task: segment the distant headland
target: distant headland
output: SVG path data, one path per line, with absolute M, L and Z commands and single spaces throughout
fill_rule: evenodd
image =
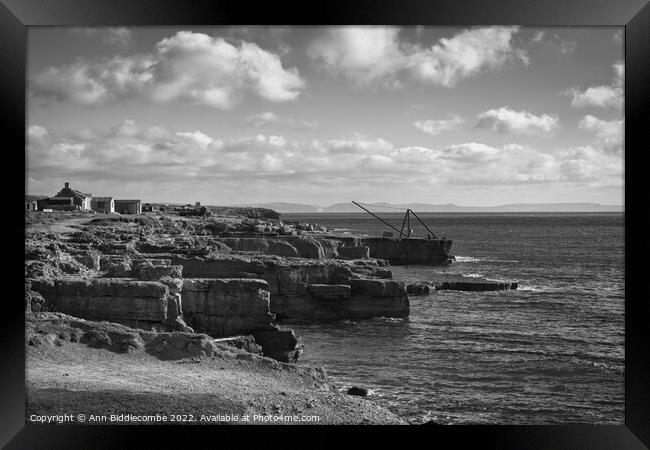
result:
M 624 205 L 605 205 L 597 203 L 518 203 L 493 206 L 464 206 L 452 204 L 436 204 L 416 203 L 402 204 L 380 203 L 372 203 L 373 210 L 377 212 L 396 212 L 400 210 L 412 209 L 418 212 L 464 213 L 477 212 L 491 213 L 520 212 L 524 213 L 543 212 L 573 212 L 577 213 L 588 212 L 624 212 Z M 336 213 L 363 212 L 349 203 L 338 203 L 324 207 L 316 205 L 278 202 L 271 203 L 232 205 L 265 208 L 272 209 L 280 213 Z

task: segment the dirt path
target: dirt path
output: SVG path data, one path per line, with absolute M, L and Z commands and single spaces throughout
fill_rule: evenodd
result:
M 74 233 L 80 230 L 72 226 L 77 225 L 82 225 L 91 221 L 94 217 L 77 217 L 62 220 L 60 221 L 48 223 L 34 223 L 28 225 L 28 230 L 36 232 L 49 232 L 65 234 Z
M 265 417 L 291 416 L 307 418 L 305 423 L 336 424 L 390 424 L 403 423 L 398 417 L 367 399 L 345 395 L 333 390 L 329 385 L 302 368 L 244 354 L 231 357 L 215 357 L 197 360 L 162 361 L 142 350 L 126 354 L 118 354 L 105 349 L 91 349 L 84 344 L 65 342 L 60 346 L 52 345 L 28 346 L 26 366 L 27 414 L 80 414 L 93 415 L 130 414 L 190 414 L 197 420 L 193 424 L 211 423 L 201 421 L 201 416 L 227 415 L 257 417 L 252 423 L 272 423 Z

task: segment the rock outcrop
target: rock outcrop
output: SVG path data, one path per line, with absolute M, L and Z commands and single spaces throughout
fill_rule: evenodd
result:
M 267 327 L 273 323 L 274 318 L 269 309 L 269 296 L 268 285 L 264 280 L 248 279 L 203 279 L 185 278 L 183 282 L 182 296 L 183 300 L 183 316 L 185 321 L 197 331 L 204 332 L 215 337 L 222 337 L 246 334 L 255 329 Z
M 61 279 L 31 281 L 31 288 L 43 297 L 46 309 L 61 312 L 85 319 L 110 321 L 148 330 L 165 330 L 174 329 L 178 314 L 169 314 L 170 310 L 177 312 L 181 310 L 177 297 L 170 294 L 169 288 L 160 282 L 125 279 L 97 278 L 91 279 L 65 278 Z
M 293 362 L 297 360 L 302 351 L 292 330 L 281 329 L 274 323 L 275 315 L 270 312 L 268 282 L 256 279 L 185 279 L 183 287 L 184 320 L 196 331 L 206 333 L 214 337 L 232 336 L 239 334 L 251 334 L 262 348 L 264 355 L 280 361 Z
M 266 257 L 246 257 L 242 255 L 226 255 L 214 255 L 208 258 L 177 255 L 169 255 L 174 264 L 182 265 L 185 276 L 200 278 L 216 278 L 247 277 L 266 281 L 270 295 L 270 312 L 281 320 L 327 320 L 351 318 L 368 318 L 381 316 L 394 317 L 406 317 L 409 312 L 409 304 L 406 289 L 403 283 L 387 279 L 366 279 L 368 273 L 376 273 L 384 268 L 365 260 L 363 265 L 350 264 L 342 261 L 297 259 Z

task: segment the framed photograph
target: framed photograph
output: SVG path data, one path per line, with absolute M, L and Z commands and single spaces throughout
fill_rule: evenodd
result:
M 8 448 L 131 447 L 133 435 L 169 443 L 189 436 L 231 434 L 278 432 L 278 438 L 297 424 L 313 436 L 346 431 L 366 437 L 378 432 L 417 434 L 424 439 L 499 448 L 647 448 L 650 399 L 645 302 L 632 254 L 645 255 L 646 239 L 633 235 L 631 193 L 642 191 L 633 161 L 647 146 L 640 135 L 648 114 L 650 11 L 647 1 L 500 1 L 496 5 L 473 1 L 376 1 L 245 4 L 229 1 L 1 0 L 2 90 L 6 129 L 25 150 L 24 304 L 13 302 L 12 326 L 7 328 L 0 442 Z

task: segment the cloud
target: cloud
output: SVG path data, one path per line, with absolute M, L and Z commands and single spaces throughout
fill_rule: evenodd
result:
M 43 139 L 49 136 L 49 133 L 47 129 L 41 126 L 36 125 L 32 125 L 28 127 L 28 137 L 31 139 Z
M 59 67 L 51 67 L 31 77 L 30 88 L 35 97 L 46 100 L 69 101 L 87 105 L 101 105 L 112 102 L 139 98 L 161 103 L 183 101 L 225 110 L 230 109 L 241 100 L 244 95 L 251 94 L 272 102 L 282 102 L 296 100 L 305 84 L 295 68 L 284 69 L 278 55 L 264 50 L 255 44 L 243 41 L 234 44 L 205 34 L 182 31 L 157 43 L 153 53 L 127 56 L 119 56 L 91 61 L 80 59 L 70 64 Z
M 600 185 L 622 185 L 622 179 L 624 171 L 624 163 L 623 158 L 619 155 L 614 155 L 606 153 L 592 146 L 584 146 L 576 147 L 561 151 L 558 155 L 559 170 L 572 180 L 586 182 L 594 182 Z
M 465 123 L 464 119 L 458 115 L 451 114 L 448 119 L 434 120 L 435 119 L 423 120 L 416 120 L 413 124 L 416 128 L 426 133 L 434 136 L 439 134 L 442 132 L 457 129 Z
M 269 111 L 249 116 L 243 121 L 243 125 L 258 128 L 266 127 L 270 125 L 278 124 L 300 129 L 308 129 L 313 130 L 317 129 L 319 125 L 317 121 L 297 120 L 290 117 L 281 117 L 272 112 Z
M 224 183 L 244 189 L 250 186 L 265 186 L 265 191 L 291 183 L 294 187 L 304 182 L 310 189 L 336 187 L 342 189 L 362 185 L 378 189 L 390 182 L 396 185 L 503 185 L 539 183 L 597 183 L 610 185 L 622 182 L 622 155 L 608 152 L 594 145 L 543 152 L 533 148 L 515 144 L 492 146 L 478 142 L 461 143 L 438 148 L 398 146 L 384 139 L 357 135 L 335 139 L 302 141 L 288 139 L 283 136 L 261 134 L 225 140 L 201 131 L 173 130 L 156 127 L 143 128 L 131 123 L 138 131 L 127 135 L 116 133 L 122 127 L 123 123 L 98 131 L 93 140 L 84 140 L 79 133 L 60 133 L 34 125 L 28 129 L 28 176 L 40 183 L 50 179 L 52 185 L 59 185 L 61 178 L 104 182 L 116 186 L 128 183 L 170 183 L 209 187 Z
M 109 45 L 116 45 L 125 47 L 131 44 L 132 40 L 131 31 L 127 28 L 122 27 L 116 28 L 95 27 L 93 28 L 74 28 L 70 30 L 72 34 L 88 38 L 96 38 Z
M 624 31 L 620 30 L 616 32 L 615 32 L 613 36 L 612 37 L 612 41 L 617 44 L 621 44 L 623 41 L 623 32 Z
M 577 42 L 572 40 L 565 40 L 561 38 L 559 34 L 555 33 L 549 34 L 544 31 L 536 31 L 531 39 L 531 43 L 548 49 L 563 55 L 568 55 L 573 53 L 577 46 Z
M 515 111 L 507 107 L 501 107 L 497 109 L 492 109 L 479 113 L 475 127 L 478 128 L 490 129 L 502 133 L 512 133 L 525 135 L 544 136 L 551 136 L 559 126 L 559 117 L 546 114 L 536 115 L 526 111 Z
M 573 88 L 566 91 L 562 95 L 572 96 L 571 106 L 578 108 L 590 107 L 609 108 L 622 108 L 623 104 L 624 62 L 613 63 L 614 77 L 610 85 L 591 86 L 584 90 Z
M 608 152 L 618 154 L 622 154 L 624 150 L 623 145 L 624 119 L 607 121 L 602 120 L 590 115 L 586 115 L 579 123 L 578 128 L 594 132 L 597 140 L 593 145 Z
M 543 31 L 537 31 L 533 36 L 531 39 L 532 42 L 537 43 L 541 42 L 543 39 L 545 35 L 545 32 Z
M 214 142 L 214 139 L 207 135 L 199 131 L 195 131 L 193 132 L 177 132 L 176 135 L 185 138 L 199 146 L 200 148 L 205 149 Z
M 317 66 L 331 73 L 345 77 L 360 85 L 377 84 L 387 87 L 400 87 L 408 79 L 448 87 L 452 87 L 460 81 L 484 71 L 499 69 L 510 61 L 519 60 L 528 63 L 527 54 L 523 50 L 513 48 L 512 37 L 518 31 L 518 27 L 487 27 L 464 30 L 449 38 L 442 38 L 433 46 L 426 48 L 419 45 L 401 41 L 399 37 L 399 29 L 394 27 L 367 27 L 332 27 L 308 47 L 308 54 Z
M 112 126 L 109 131 L 111 135 L 119 137 L 132 137 L 137 135 L 140 133 L 140 129 L 137 124 L 132 120 L 128 119 L 123 121 Z

